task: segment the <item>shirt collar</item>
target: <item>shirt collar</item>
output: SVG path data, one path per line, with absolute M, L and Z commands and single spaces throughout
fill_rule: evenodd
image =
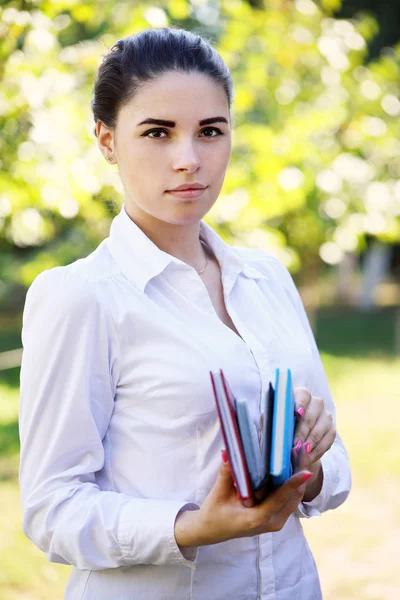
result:
M 172 263 L 190 268 L 181 260 L 163 251 L 149 239 L 136 223 L 129 217 L 123 204 L 120 212 L 112 221 L 107 244 L 111 255 L 127 279 L 132 280 L 140 290 L 144 291 L 146 284 L 161 273 Z M 220 264 L 223 278 L 229 277 L 233 281 L 241 273 L 250 278 L 254 279 L 263 278 L 268 279 L 266 275 L 262 273 L 250 263 L 244 259 L 243 249 L 233 247 L 225 243 L 222 239 L 208 224 L 200 220 L 200 237 L 212 251 Z

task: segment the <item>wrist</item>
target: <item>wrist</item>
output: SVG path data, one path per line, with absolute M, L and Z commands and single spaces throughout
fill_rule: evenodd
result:
M 323 482 L 323 471 L 322 464 L 320 460 L 318 460 L 309 467 L 309 471 L 313 473 L 313 475 L 308 481 L 306 485 L 306 490 L 302 500 L 305 502 L 311 502 L 320 492 L 322 488 Z
M 199 534 L 199 509 L 194 510 L 184 510 L 177 515 L 174 527 L 174 534 L 177 545 L 181 548 L 187 548 L 202 545 Z

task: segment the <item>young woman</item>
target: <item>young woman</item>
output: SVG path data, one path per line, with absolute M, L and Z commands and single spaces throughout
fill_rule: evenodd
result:
M 112 222 L 110 234 L 91 255 L 69 265 L 42 272 L 29 289 L 24 312 L 20 423 L 21 453 L 20 474 L 24 532 L 52 561 L 74 565 L 64 598 L 75 600 L 227 600 L 316 600 L 322 597 L 317 572 L 299 520 L 339 506 L 350 492 L 350 474 L 347 453 L 335 428 L 335 409 L 318 352 L 300 297 L 286 268 L 265 251 L 228 246 L 202 219 L 218 199 L 230 158 L 232 77 L 218 53 L 203 39 L 180 29 L 151 29 L 117 42 L 99 68 L 92 105 L 99 148 L 105 159 L 118 166 L 124 190 L 123 210 Z M 304 446 L 307 465 L 260 504 L 246 509 L 238 499 L 225 456 L 220 460 L 223 443 L 208 371 L 223 369 L 235 395 L 247 398 L 254 422 L 259 427 L 261 402 L 276 368 L 292 368 L 297 412 L 295 446 Z

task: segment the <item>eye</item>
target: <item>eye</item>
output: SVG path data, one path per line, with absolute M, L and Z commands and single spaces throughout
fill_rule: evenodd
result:
M 207 133 L 207 135 L 203 136 L 209 138 L 217 137 L 223 134 L 221 130 L 215 127 L 207 127 L 202 130 L 203 135 Z M 208 135 L 209 132 L 212 135 Z
M 142 134 L 141 137 L 148 137 L 151 139 L 163 139 L 164 136 L 161 136 L 162 133 L 168 134 L 168 131 L 164 129 L 160 128 L 156 128 L 149 130 Z M 151 135 L 151 134 L 155 134 L 156 135 Z

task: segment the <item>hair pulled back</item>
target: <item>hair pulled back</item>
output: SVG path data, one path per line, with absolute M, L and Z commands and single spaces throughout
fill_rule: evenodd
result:
M 215 49 L 202 37 L 186 30 L 166 27 L 168 28 L 146 29 L 137 34 L 117 41 L 102 61 L 95 80 L 91 105 L 95 122 L 102 121 L 107 127 L 115 128 L 119 109 L 132 99 L 140 86 L 167 72 L 174 71 L 190 73 L 200 73 L 210 77 L 224 88 L 230 109 L 232 103 L 233 85 L 231 72 Z

